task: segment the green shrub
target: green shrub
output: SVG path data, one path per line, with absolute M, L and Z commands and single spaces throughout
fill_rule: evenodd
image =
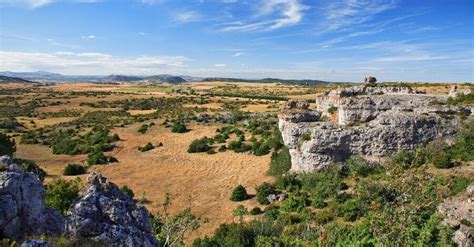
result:
M 5 134 L 1 132 L 0 133 L 0 156 L 6 155 L 11 156 L 12 156 L 14 152 L 15 154 L 16 148 L 15 140 L 13 139 L 7 138 L 9 137 Z
M 47 206 L 52 208 L 60 212 L 64 217 L 68 209 L 72 203 L 78 196 L 79 191 L 80 187 L 80 178 L 76 178 L 75 180 L 69 181 L 63 179 L 59 179 L 55 180 L 46 186 L 45 202 Z
M 266 205 L 264 204 L 269 204 L 269 202 L 267 198 L 267 196 L 273 193 L 274 193 L 274 186 L 266 182 L 263 183 L 256 187 L 256 200 L 261 204 Z
M 336 113 L 338 109 L 336 109 L 338 108 L 334 106 L 330 106 L 327 111 L 328 111 L 329 114 L 332 114 Z
M 122 192 L 124 194 L 128 196 L 133 199 L 134 198 L 134 194 L 133 190 L 126 185 L 124 185 L 120 187 L 120 189 Z
M 287 175 L 279 176 L 277 179 L 275 183 L 275 186 L 277 189 L 291 191 L 298 191 L 301 187 L 301 183 L 297 178 L 295 174 L 285 174 Z
M 68 164 L 65 168 L 63 172 L 63 175 L 68 176 L 73 176 L 78 175 L 85 174 L 87 169 L 83 166 L 79 164 Z
M 311 207 L 312 206 L 316 208 L 320 208 L 319 209 L 327 207 L 327 203 L 323 199 L 319 197 L 315 197 L 315 199 L 314 197 L 311 203 Z
M 218 148 L 218 152 L 225 152 L 227 149 L 226 145 L 222 145 Z
M 430 160 L 436 168 L 438 168 L 445 169 L 454 167 L 454 163 L 451 160 L 449 156 L 445 151 L 441 150 L 440 149 L 437 153 L 433 153 L 430 159 Z
M 356 220 L 360 217 L 364 215 L 364 209 L 360 201 L 355 199 L 351 199 L 346 201 L 341 205 L 340 205 L 338 209 L 338 213 L 347 221 L 351 221 L 351 222 Z
M 211 149 L 211 146 L 209 146 L 209 141 L 207 137 L 205 137 L 203 138 L 194 140 L 190 145 L 188 149 L 188 152 L 191 153 L 206 152 Z
M 366 177 L 374 173 L 379 173 L 382 169 L 381 165 L 376 164 L 372 164 L 367 161 L 360 156 L 357 156 L 353 157 L 349 160 L 346 163 L 349 168 L 351 172 L 353 172 L 357 175 L 362 177 Z
M 138 147 L 138 150 L 142 152 L 145 152 L 151 150 L 155 148 L 153 144 L 151 143 L 147 143 L 146 145 L 142 147 Z
M 104 153 L 100 151 L 95 151 L 97 152 L 90 153 L 87 157 L 87 161 L 88 165 L 97 165 L 106 164 L 108 163 L 108 159 L 104 154 Z
M 474 161 L 474 121 L 470 121 L 470 122 L 466 124 L 457 136 L 452 147 L 451 147 L 449 151 L 449 155 L 454 159 L 458 159 L 464 161 Z M 473 96 L 473 93 L 469 94 Z
M 146 133 L 149 127 L 147 124 L 143 124 L 139 127 L 138 132 L 142 134 Z
M 457 194 L 466 190 L 466 189 L 470 184 L 473 180 L 465 177 L 459 176 L 453 178 L 449 185 L 450 194 L 453 196 Z
M 301 181 L 303 190 L 307 191 L 313 195 L 317 195 L 324 199 L 333 196 L 335 196 L 340 187 L 341 177 L 337 171 L 320 171 L 316 172 L 301 174 L 300 177 Z
M 249 215 L 258 215 L 263 213 L 263 210 L 259 207 L 255 207 L 251 209 L 249 213 L 251 214 Z
M 245 200 L 249 198 L 249 195 L 248 195 L 246 190 L 244 186 L 240 185 L 239 185 L 235 188 L 234 189 L 230 198 L 231 201 L 241 201 Z
M 271 161 L 269 169 L 267 173 L 269 175 L 277 177 L 282 175 L 291 169 L 291 157 L 289 151 L 287 147 L 283 147 L 280 151 L 273 152 L 271 156 Z
M 328 209 L 324 209 L 322 210 L 317 212 L 314 218 L 315 223 L 321 225 L 331 222 L 334 218 L 335 214 L 333 210 Z
M 210 155 L 215 154 L 216 153 L 214 149 L 209 149 L 206 153 Z
M 304 195 L 300 194 L 296 195 L 293 195 L 291 196 L 287 199 L 282 202 L 281 208 L 283 211 L 290 212 L 299 212 L 303 210 L 307 205 L 306 198 Z
M 181 122 L 175 122 L 172 127 L 172 130 L 170 130 L 174 133 L 184 133 L 188 131 L 188 130 L 185 124 Z
M 233 214 L 235 217 L 239 217 L 242 218 L 243 216 L 248 214 L 248 212 L 247 208 L 240 204 L 234 209 Z
M 311 140 L 311 134 L 310 132 L 306 132 L 301 135 L 301 140 L 303 141 L 307 141 Z

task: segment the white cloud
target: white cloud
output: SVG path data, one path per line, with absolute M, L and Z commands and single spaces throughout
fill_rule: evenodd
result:
M 52 0 L 0 0 L 0 7 L 4 6 L 21 7 L 25 7 L 33 9 L 37 8 L 42 7 L 51 3 L 55 1 Z
M 148 34 L 144 32 L 138 32 L 139 35 L 144 36 Z
M 94 35 L 88 35 L 84 36 L 81 36 L 81 39 L 94 39 L 97 37 Z
M 304 16 L 303 12 L 309 8 L 305 5 L 301 4 L 299 0 L 266 0 L 259 3 L 261 5 L 254 21 L 240 21 L 224 24 L 225 27 L 220 30 L 223 31 L 244 31 L 267 30 L 273 30 L 297 24 L 301 22 Z
M 238 52 L 233 55 L 235 57 L 239 57 L 245 54 L 241 52 Z
M 227 64 L 214 64 L 214 67 L 227 67 Z
M 332 1 L 321 9 L 325 19 L 322 24 L 323 31 L 339 30 L 340 29 L 350 27 L 364 23 L 373 19 L 375 15 L 379 14 L 388 10 L 396 7 L 396 3 L 395 0 L 336 0 Z
M 94 52 L 79 53 L 64 51 L 60 51 L 52 53 L 36 53 L 22 52 L 0 51 L 0 57 L 5 58 L 0 60 L 0 71 L 8 70 L 11 71 L 35 71 L 40 70 L 51 71 L 68 74 L 105 74 L 122 73 L 135 74 L 139 73 L 148 74 L 152 74 L 157 71 L 167 72 L 187 67 L 186 63 L 192 59 L 182 56 L 149 56 L 127 57 L 118 57 L 107 54 Z
M 201 17 L 199 13 L 195 11 L 183 11 L 185 12 L 180 12 L 175 15 L 174 18 L 177 22 L 183 23 L 187 23 L 192 22 L 199 21 Z

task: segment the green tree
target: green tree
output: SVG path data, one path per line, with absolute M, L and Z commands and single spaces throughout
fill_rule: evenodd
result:
M 81 180 L 78 176 L 75 180 L 69 181 L 63 179 L 59 179 L 55 180 L 46 186 L 46 190 L 45 201 L 48 206 L 58 211 L 65 216 L 68 209 L 72 203 L 78 196 L 80 188 L 80 184 Z
M 231 201 L 242 201 L 248 199 L 249 195 L 248 195 L 246 190 L 244 186 L 240 185 L 237 185 L 239 186 L 235 187 L 230 198 Z
M 15 140 L 13 139 L 7 138 L 9 137 L 5 134 L 0 132 L 0 156 L 5 155 L 13 156 L 13 155 L 16 151 L 16 147 Z

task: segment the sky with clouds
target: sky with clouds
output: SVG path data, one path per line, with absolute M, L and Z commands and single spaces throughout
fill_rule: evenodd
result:
M 382 81 L 474 81 L 474 1 L 469 0 L 193 0 L 0 0 L 0 71 L 47 71 L 73 75 L 98 75 L 117 74 L 148 75 L 166 73 L 199 76 L 218 76 L 248 78 L 272 77 L 302 79 L 319 79 L 333 81 L 360 81 L 365 75 L 373 75 Z

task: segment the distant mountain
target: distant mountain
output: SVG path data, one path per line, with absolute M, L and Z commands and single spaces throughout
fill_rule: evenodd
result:
M 109 82 L 130 82 L 137 81 L 141 81 L 144 79 L 141 77 L 136 76 L 118 75 L 110 75 L 102 79 L 102 81 Z
M 0 84 L 9 83 L 35 83 L 35 82 L 16 77 L 2 76 L 0 76 Z
M 72 75 L 63 75 L 61 74 L 42 71 L 32 72 L 15 72 L 5 71 L 0 73 L 1 76 L 16 77 L 21 78 L 27 80 L 41 81 L 54 82 L 62 82 L 85 81 L 94 81 L 92 82 L 100 81 L 104 76 L 98 76 L 88 75 L 84 76 Z
M 160 74 L 162 75 L 155 75 L 142 78 L 145 80 L 162 82 L 173 83 L 183 83 L 188 81 L 179 76 L 175 76 L 164 74 Z
M 316 85 L 330 83 L 330 82 L 318 80 L 304 79 L 299 80 L 293 79 L 281 79 L 275 78 L 253 79 L 247 79 L 233 78 L 215 77 L 211 77 L 209 78 L 205 78 L 201 80 L 204 81 L 211 81 L 236 82 L 240 82 L 261 83 L 278 83 L 287 84 L 308 85 Z

